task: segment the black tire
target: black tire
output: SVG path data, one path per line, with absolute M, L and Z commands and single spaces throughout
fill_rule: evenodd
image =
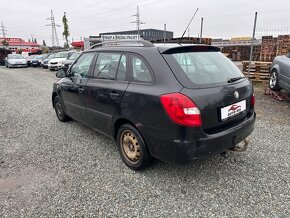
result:
M 137 171 L 143 169 L 149 165 L 152 159 L 148 151 L 147 147 L 143 138 L 136 128 L 128 124 L 124 124 L 118 129 L 117 138 L 117 142 L 120 155 L 124 163 L 130 168 Z
M 64 106 L 60 98 L 58 97 L 60 96 L 56 96 L 54 99 L 54 107 L 57 117 L 60 120 L 58 121 L 65 122 L 69 120 L 69 118 L 65 113 Z
M 279 78 L 278 74 L 276 70 L 273 70 L 270 75 L 269 82 L 269 88 L 274 91 L 279 91 L 282 89 L 279 86 Z

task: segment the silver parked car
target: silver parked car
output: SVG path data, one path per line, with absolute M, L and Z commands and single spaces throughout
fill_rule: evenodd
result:
M 271 72 L 269 81 L 269 85 L 270 89 L 274 91 L 278 91 L 282 89 L 286 90 L 286 91 L 290 92 L 290 53 L 288 53 L 288 55 L 281 56 L 277 56 L 273 61 L 271 68 Z
M 22 55 L 18 54 L 8 54 L 8 55 L 5 60 L 5 66 L 9 68 L 12 67 L 27 67 L 27 62 L 23 57 Z

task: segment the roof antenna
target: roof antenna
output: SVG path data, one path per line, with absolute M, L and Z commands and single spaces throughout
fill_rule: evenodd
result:
M 199 8 L 197 8 L 189 23 L 186 28 L 182 35 L 177 44 L 180 44 L 182 39 L 183 39 L 184 36 L 186 32 L 189 27 L 189 26 L 191 23 L 197 12 Z

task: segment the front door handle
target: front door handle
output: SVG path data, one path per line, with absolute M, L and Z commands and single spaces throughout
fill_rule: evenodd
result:
M 112 99 L 117 99 L 119 95 L 118 93 L 112 92 L 111 91 L 110 96 Z

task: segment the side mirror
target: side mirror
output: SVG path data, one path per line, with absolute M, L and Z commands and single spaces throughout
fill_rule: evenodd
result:
M 58 78 L 62 78 L 66 77 L 66 71 L 63 69 L 61 69 L 57 71 L 56 76 Z

